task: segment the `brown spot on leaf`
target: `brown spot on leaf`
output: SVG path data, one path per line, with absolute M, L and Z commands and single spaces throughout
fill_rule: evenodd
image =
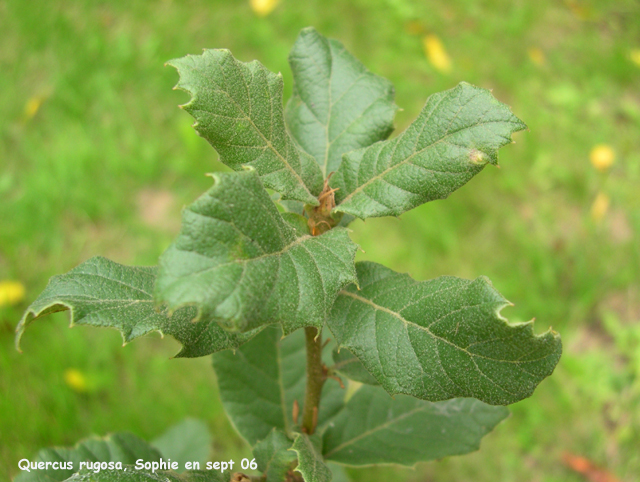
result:
M 479 165 L 483 165 L 487 164 L 488 160 L 489 160 L 487 155 L 483 152 L 477 149 L 472 149 L 469 153 L 469 160 L 474 164 Z

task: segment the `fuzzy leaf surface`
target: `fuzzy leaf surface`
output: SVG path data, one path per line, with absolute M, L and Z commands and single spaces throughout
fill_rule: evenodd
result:
M 301 433 L 296 435 L 292 449 L 298 454 L 298 464 L 296 471 L 302 473 L 305 482 L 330 482 L 332 479 L 332 472 L 326 464 L 322 455 L 322 439 L 317 435 L 310 436 L 304 433 Z
M 88 470 L 84 470 L 68 478 L 64 482 L 230 482 L 230 474 L 226 473 L 222 474 L 218 471 L 189 471 L 182 474 L 178 474 L 170 471 L 157 471 L 154 473 L 141 470 L 136 470 L 133 465 L 123 470 L 102 470 L 98 473 Z
M 200 420 L 188 418 L 177 424 L 171 427 L 162 435 L 150 443 L 158 449 L 164 460 L 168 459 L 179 463 L 179 468 L 176 472 L 182 472 L 186 463 L 196 461 L 203 465 L 208 461 L 211 450 L 212 438 L 206 423 Z
M 45 289 L 26 311 L 17 328 L 16 345 L 18 345 L 26 327 L 36 319 L 55 312 L 69 310 L 71 315 L 71 325 L 86 325 L 116 328 L 121 332 L 125 343 L 152 331 L 171 335 L 184 345 L 177 357 L 193 357 L 204 356 L 220 350 L 237 347 L 255 335 L 257 331 L 241 334 L 232 334 L 225 331 L 215 322 L 204 320 L 193 324 L 197 311 L 191 307 L 180 309 L 171 314 L 166 309 L 158 310 L 152 296 L 157 271 L 156 267 L 135 267 L 122 265 L 102 257 L 93 257 L 65 274 L 52 277 Z
M 438 459 L 447 456 L 465 454 L 479 449 L 481 439 L 510 414 L 506 407 L 488 405 L 474 399 L 464 398 L 432 403 L 401 395 L 392 398 L 380 388 L 364 385 L 353 395 L 343 409 L 332 421 L 323 436 L 323 452 L 326 459 L 352 466 L 360 466 L 376 464 L 396 464 L 410 466 L 420 462 Z
M 115 433 L 102 438 L 90 438 L 80 441 L 73 447 L 64 448 L 60 447 L 46 448 L 39 451 L 34 462 L 73 462 L 73 470 L 56 470 L 52 468 L 41 470 L 23 471 L 15 477 L 14 482 L 58 482 L 66 480 L 79 470 L 81 462 L 120 462 L 124 465 L 134 465 L 137 459 L 141 459 L 151 462 L 160 460 L 161 454 L 153 447 L 145 441 L 130 433 Z M 99 479 L 103 480 L 120 480 L 118 479 Z M 84 480 L 79 478 L 74 480 Z
M 297 400 L 302 409 L 306 378 L 306 360 L 304 332 L 299 330 L 284 338 L 280 329 L 275 326 L 269 326 L 249 342 L 234 352 L 230 351 L 219 352 L 213 356 L 213 365 L 217 375 L 220 395 L 224 408 L 237 431 L 252 446 L 267 437 L 273 428 L 277 428 L 292 438 L 295 426 L 292 416 L 294 400 Z M 318 418 L 318 431 L 322 429 L 330 418 L 338 412 L 344 404 L 345 390 L 341 389 L 337 381 L 330 379 L 324 384 Z
M 320 236 L 302 235 L 284 220 L 253 169 L 241 172 L 216 174 L 214 187 L 183 211 L 182 231 L 177 239 L 160 258 L 160 269 L 156 286 L 156 296 L 173 308 L 196 304 L 204 319 L 214 319 L 230 331 L 247 331 L 267 324 L 280 323 L 287 334 L 303 326 L 322 326 L 339 290 L 355 279 L 354 259 L 357 246 L 350 240 L 345 228 L 334 229 Z
M 336 192 L 337 211 L 348 213 L 361 218 L 393 215 L 397 216 L 419 205 L 433 200 L 445 198 L 466 183 L 489 163 L 497 165 L 497 152 L 499 148 L 511 142 L 511 134 L 525 128 L 525 124 L 512 114 L 508 106 L 497 101 L 489 91 L 463 82 L 453 89 L 430 96 L 417 119 L 398 137 L 346 154 L 340 167 L 331 180 L 331 187 L 340 189 Z
M 352 150 L 368 146 L 389 136 L 393 129 L 393 120 L 397 107 L 394 102 L 394 89 L 391 82 L 368 71 L 364 65 L 346 50 L 340 41 L 326 38 L 310 27 L 302 30 L 289 54 L 289 61 L 294 77 L 293 95 L 285 111 L 287 124 L 294 138 L 303 149 L 314 157 L 322 169 L 324 177 L 337 170 L 341 163 L 343 154 Z
M 360 360 L 347 349 L 338 350 L 337 348 L 332 351 L 332 356 L 334 364 L 331 368 L 338 373 L 352 380 L 369 385 L 379 385 L 378 381 L 367 371 Z
M 246 63 L 236 60 L 228 50 L 205 50 L 202 55 L 190 55 L 167 62 L 178 70 L 180 79 L 176 87 L 189 93 L 193 97 L 183 108 L 196 119 L 195 130 L 218 151 L 221 161 L 236 171 L 248 166 L 255 168 L 265 185 L 281 193 L 285 197 L 317 205 L 316 195 L 321 191 L 323 181 L 321 171 L 311 156 L 299 151 L 286 131 L 283 110 L 283 83 L 281 75 L 272 73 L 257 61 Z
M 293 442 L 281 430 L 273 429 L 267 437 L 256 445 L 252 451 L 258 465 L 258 468 L 266 479 L 265 482 L 281 482 L 285 481 L 297 458 L 295 453 L 291 449 Z
M 359 262 L 356 266 L 361 291 L 352 285 L 340 293 L 330 316 L 328 324 L 338 343 L 351 351 L 390 394 L 402 393 L 431 401 L 470 397 L 494 405 L 512 404 L 531 395 L 537 385 L 552 373 L 560 357 L 562 348 L 559 335 L 550 330 L 538 336 L 533 333 L 533 322 L 509 324 L 498 312 L 509 303 L 483 276 L 472 281 L 447 276 L 420 282 L 375 263 Z

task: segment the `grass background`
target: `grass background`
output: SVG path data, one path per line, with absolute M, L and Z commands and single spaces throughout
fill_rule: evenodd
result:
M 634 0 L 601 1 L 339 0 L 297 2 L 285 0 L 267 17 L 257 17 L 245 1 L 49 1 L 0 0 L 0 279 L 20 280 L 28 289 L 24 302 L 0 310 L 0 480 L 16 475 L 18 459 L 33 456 L 40 446 L 70 444 L 87 435 L 127 429 L 150 439 L 188 415 L 206 420 L 213 432 L 215 458 L 249 456 L 249 450 L 233 432 L 221 408 L 209 359 L 170 360 L 178 345 L 172 340 L 149 336 L 123 348 L 117 331 L 66 328 L 67 316 L 61 313 L 40 322 L 24 335 L 22 356 L 13 349 L 13 331 L 22 312 L 49 280 L 97 253 L 128 264 L 153 264 L 179 230 L 181 209 L 211 185 L 203 173 L 222 168 L 213 149 L 190 128 L 191 118 L 175 106 L 188 100 L 185 94 L 171 91 L 178 75 L 163 62 L 205 48 L 228 47 L 240 60 L 260 59 L 270 70 L 283 72 L 287 97 L 292 87 L 286 56 L 299 30 L 308 24 L 341 41 L 374 72 L 388 78 L 396 85 L 399 132 L 416 116 L 430 93 L 450 88 L 463 79 L 489 89 L 529 125 L 530 131 L 514 135 L 517 143 L 501 150 L 501 170 L 490 167 L 447 200 L 426 204 L 398 218 L 353 223 L 353 238 L 365 249 L 359 259 L 372 259 L 422 280 L 444 274 L 473 278 L 484 273 L 515 306 L 503 312 L 514 322 L 536 317 L 538 332 L 552 326 L 563 335 L 565 351 L 557 370 L 529 399 L 512 406 L 512 417 L 484 439 L 480 453 L 419 465 L 415 471 L 391 467 L 350 471 L 353 481 L 586 481 L 561 462 L 565 452 L 586 457 L 624 482 L 640 479 L 640 141 L 640 66 L 632 62 L 632 50 L 640 47 L 640 5 Z M 438 34 L 453 61 L 451 73 L 441 73 L 428 62 L 422 47 L 423 34 Z M 616 163 L 605 175 L 588 163 L 591 148 L 604 142 L 616 150 Z M 589 213 L 598 192 L 611 197 L 611 207 L 598 223 Z M 77 368 L 87 380 L 88 390 L 80 393 L 64 381 L 64 372 Z M 532 58 L 529 49 L 540 49 L 545 60 Z

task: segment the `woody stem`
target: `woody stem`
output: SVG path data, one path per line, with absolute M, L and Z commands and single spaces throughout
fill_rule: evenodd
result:
M 322 340 L 319 331 L 314 327 L 305 327 L 307 361 L 306 372 L 306 387 L 302 418 L 302 431 L 310 435 L 313 434 L 316 428 L 319 407 L 322 389 L 326 378 L 322 361 Z

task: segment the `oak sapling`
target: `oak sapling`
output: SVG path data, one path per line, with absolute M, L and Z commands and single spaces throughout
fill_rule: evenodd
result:
M 526 125 L 487 90 L 465 83 L 429 97 L 421 113 L 406 130 L 390 140 L 396 108 L 392 83 L 370 72 L 339 43 L 308 27 L 299 34 L 289 57 L 294 79 L 293 96 L 283 109 L 283 80 L 258 62 L 240 63 L 228 50 L 208 50 L 168 62 L 180 73 L 177 87 L 192 96 L 183 108 L 195 118 L 194 129 L 218 151 L 221 160 L 233 171 L 213 174 L 213 187 L 183 210 L 182 230 L 154 267 L 127 267 L 101 257 L 92 258 L 65 274 L 54 277 L 26 312 L 17 329 L 17 343 L 30 322 L 54 311 L 71 310 L 71 323 L 118 328 L 126 342 L 152 331 L 170 334 L 183 344 L 179 357 L 212 356 L 223 404 L 238 433 L 251 445 L 260 475 L 246 476 L 252 480 L 329 482 L 336 465 L 412 464 L 477 450 L 481 439 L 509 414 L 505 406 L 530 396 L 538 384 L 553 372 L 562 351 L 558 333 L 533 334 L 533 322 L 510 324 L 499 312 L 510 303 L 484 277 L 468 280 L 447 276 L 420 282 L 374 262 L 355 262 L 356 249 L 346 226 L 355 218 L 399 215 L 426 202 L 447 197 L 490 164 L 497 165 L 497 151 Z M 226 480 L 220 474 L 188 472 L 179 480 Z M 100 480 L 131 480 L 132 472 L 103 473 Z M 344 385 L 350 380 L 363 384 L 347 399 Z M 79 474 L 67 480 L 83 480 Z

